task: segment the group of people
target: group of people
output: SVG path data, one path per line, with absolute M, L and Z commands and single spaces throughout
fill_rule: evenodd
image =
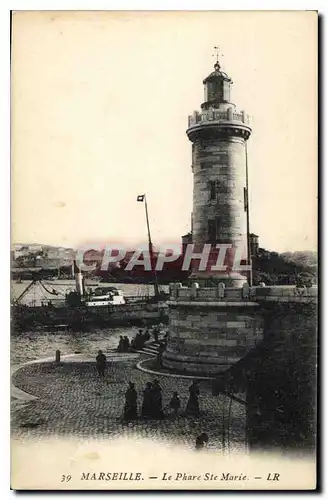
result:
M 128 352 L 132 350 L 140 350 L 144 348 L 146 342 L 150 340 L 152 336 L 155 342 L 159 341 L 160 329 L 158 326 L 154 326 L 150 332 L 147 327 L 144 332 L 141 328 L 131 342 L 127 336 L 120 336 L 119 343 L 117 349 L 118 352 Z M 167 333 L 164 337 L 166 340 Z
M 126 336 L 123 337 L 121 334 L 119 341 L 119 343 L 117 349 L 118 352 L 129 352 L 130 350 L 130 341 L 128 337 Z
M 141 418 L 148 420 L 161 420 L 165 417 L 164 410 L 169 410 L 169 414 L 175 418 L 179 416 L 192 416 L 197 418 L 200 414 L 199 403 L 199 397 L 200 393 L 199 386 L 197 381 L 193 381 L 189 388 L 189 398 L 184 412 L 180 414 L 181 408 L 181 401 L 178 392 L 174 391 L 168 405 L 163 409 L 163 405 L 162 388 L 157 378 L 152 382 L 147 382 L 143 392 L 143 396 L 141 410 Z M 123 421 L 128 422 L 138 419 L 138 395 L 134 383 L 130 381 L 127 389 L 125 393 L 125 401 L 123 415 Z M 96 365 L 99 376 L 104 377 L 107 362 L 105 354 L 100 349 L 96 358 Z M 196 438 L 195 446 L 196 450 L 202 449 L 207 445 L 209 438 L 206 433 L 203 433 Z M 121 336 L 118 350 L 129 349 L 129 338 Z
M 141 416 L 146 419 L 163 419 L 164 415 L 162 405 L 162 389 L 157 378 L 152 382 L 147 382 L 145 389 L 143 391 L 143 399 L 141 412 Z
M 145 346 L 145 342 L 149 340 L 150 340 L 150 334 L 148 330 L 148 328 L 143 334 L 143 330 L 139 330 L 135 337 L 130 341 L 130 339 L 126 336 L 120 336 L 119 343 L 117 349 L 118 352 L 128 352 L 141 349 Z
M 136 335 L 131 341 L 127 336 L 120 336 L 119 341 L 117 348 L 117 351 L 122 353 L 129 352 L 142 349 L 145 345 L 145 343 L 151 339 L 151 332 L 155 341 L 158 341 L 160 330 L 159 326 L 155 326 L 150 333 L 147 327 L 144 332 L 141 328 Z M 96 365 L 98 374 L 102 377 L 105 376 L 106 362 L 106 356 L 100 349 L 96 358 Z M 165 333 L 164 337 L 159 346 L 157 359 L 160 365 L 162 364 L 162 355 L 165 349 L 168 333 Z
M 179 395 L 177 391 L 174 391 L 167 407 L 163 409 L 162 389 L 158 380 L 156 379 L 152 382 L 147 382 L 143 392 L 143 398 L 141 410 L 141 417 L 145 419 L 152 419 L 159 420 L 164 418 L 164 409 L 168 408 L 170 412 L 174 417 L 178 417 L 181 407 L 181 403 Z M 129 386 L 125 394 L 125 402 L 123 416 L 123 420 L 126 421 L 136 420 L 138 417 L 138 395 L 133 382 L 129 382 Z M 189 399 L 183 416 L 199 416 L 199 402 L 198 400 L 200 392 L 197 381 L 194 381 L 189 388 Z
M 144 332 L 140 329 L 134 338 L 131 343 L 132 348 L 136 350 L 142 349 L 145 345 L 145 342 L 150 340 L 150 334 L 148 329 L 144 330 L 146 331 Z
M 162 419 L 164 416 L 162 406 L 162 389 L 157 379 L 153 383 L 148 381 L 143 392 L 143 399 L 141 413 L 142 418 L 147 419 Z M 129 382 L 129 386 L 125 394 L 125 403 L 124 407 L 123 420 L 126 421 L 136 420 L 138 417 L 138 395 L 133 382 Z
M 162 389 L 157 378 L 152 382 L 147 382 L 145 389 L 143 391 L 143 399 L 141 413 L 141 417 L 146 420 L 153 419 L 164 419 L 164 412 L 162 406 Z M 129 382 L 129 386 L 125 394 L 125 403 L 124 407 L 123 420 L 127 422 L 138 419 L 138 395 L 133 382 Z M 195 380 L 189 388 L 190 394 L 184 416 L 199 416 L 199 405 L 198 398 L 200 393 L 198 385 Z M 175 418 L 178 417 L 181 406 L 181 402 L 178 392 L 174 391 L 168 406 Z M 195 450 L 202 450 L 208 444 L 209 438 L 207 433 L 203 432 L 195 439 Z

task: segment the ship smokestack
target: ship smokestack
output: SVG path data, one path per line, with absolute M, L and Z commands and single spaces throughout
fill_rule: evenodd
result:
M 80 294 L 78 295 L 83 296 L 84 294 L 84 279 L 82 271 L 79 268 L 76 263 L 76 261 L 74 261 L 74 271 L 75 279 L 76 291 Z

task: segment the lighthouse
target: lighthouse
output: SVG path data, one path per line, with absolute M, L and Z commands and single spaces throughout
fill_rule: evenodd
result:
M 241 272 L 241 266 L 233 265 L 240 261 L 249 262 L 247 216 L 248 204 L 247 181 L 247 154 L 246 143 L 252 133 L 248 118 L 244 111 L 238 111 L 231 98 L 232 79 L 222 70 L 217 57 L 214 69 L 204 80 L 204 100 L 199 111 L 194 111 L 188 119 L 187 135 L 192 144 L 193 200 L 192 225 L 192 240 L 195 249 L 201 250 L 205 244 L 211 244 L 211 253 L 207 268 L 200 271 L 193 265 L 192 279 L 201 284 L 209 278 L 216 278 L 230 287 L 242 287 L 247 278 L 246 272 Z M 227 270 L 211 270 L 217 259 L 217 254 L 221 251 L 225 252 L 225 262 Z
M 213 376 L 226 370 L 236 363 L 261 341 L 263 334 L 263 321 L 258 305 L 253 299 L 252 289 L 247 282 L 247 271 L 240 268 L 240 261 L 249 262 L 249 238 L 247 176 L 247 152 L 246 145 L 251 133 L 248 116 L 242 111 L 238 111 L 231 99 L 232 80 L 221 68 L 217 58 L 213 71 L 204 80 L 205 97 L 200 110 L 189 116 L 187 135 L 192 144 L 193 204 L 191 237 L 193 245 L 192 271 L 188 286 L 177 283 L 170 284 L 169 315 L 169 336 L 162 360 L 164 368 L 194 375 Z M 210 251 L 206 266 L 199 266 L 200 255 L 204 255 L 205 246 Z M 219 253 L 223 250 L 225 258 L 222 265 L 217 265 Z M 190 234 L 183 236 L 183 244 L 190 242 Z M 190 246 L 184 245 L 186 255 Z

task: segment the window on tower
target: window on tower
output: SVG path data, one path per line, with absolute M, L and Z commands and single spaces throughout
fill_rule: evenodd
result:
M 221 221 L 220 217 L 216 217 L 215 221 L 216 231 L 216 241 L 218 241 L 220 237 L 221 227 Z
M 200 164 L 200 168 L 201 170 L 206 169 L 212 167 L 212 163 L 208 162 L 201 162 Z
M 226 102 L 230 102 L 230 83 L 226 81 L 225 80 L 223 87 L 223 100 Z
M 208 89 L 206 83 L 204 86 L 204 101 L 207 102 L 208 98 Z
M 216 181 L 209 181 L 210 195 L 210 200 L 215 200 L 216 198 L 216 191 L 217 193 L 216 186 Z
M 221 79 L 210 82 L 208 82 L 207 95 L 207 101 L 211 101 L 214 100 L 222 102 L 223 98 L 223 83 Z
M 215 219 L 209 219 L 208 222 L 208 239 L 209 243 L 215 243 L 216 241 L 216 226 Z
M 220 236 L 221 222 L 219 217 L 217 217 L 212 219 L 208 219 L 208 242 L 214 244 L 212 243 L 216 243 L 219 240 Z

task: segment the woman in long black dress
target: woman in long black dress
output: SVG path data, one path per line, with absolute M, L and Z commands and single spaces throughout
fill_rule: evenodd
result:
M 147 382 L 146 386 L 143 392 L 142 414 L 143 418 L 147 419 L 151 418 L 152 414 L 152 384 L 151 382 Z
M 162 389 L 157 379 L 155 379 L 152 385 L 152 416 L 156 419 L 161 419 L 164 417 L 162 407 Z
M 200 392 L 197 381 L 193 381 L 192 385 L 189 388 L 189 392 L 190 394 L 185 413 L 186 415 L 199 416 L 200 411 L 199 408 L 199 403 L 198 399 Z
M 135 389 L 135 384 L 131 382 L 129 382 L 129 387 L 126 392 L 125 395 L 125 399 L 124 414 L 123 419 L 126 421 L 134 420 L 137 419 L 137 393 Z

